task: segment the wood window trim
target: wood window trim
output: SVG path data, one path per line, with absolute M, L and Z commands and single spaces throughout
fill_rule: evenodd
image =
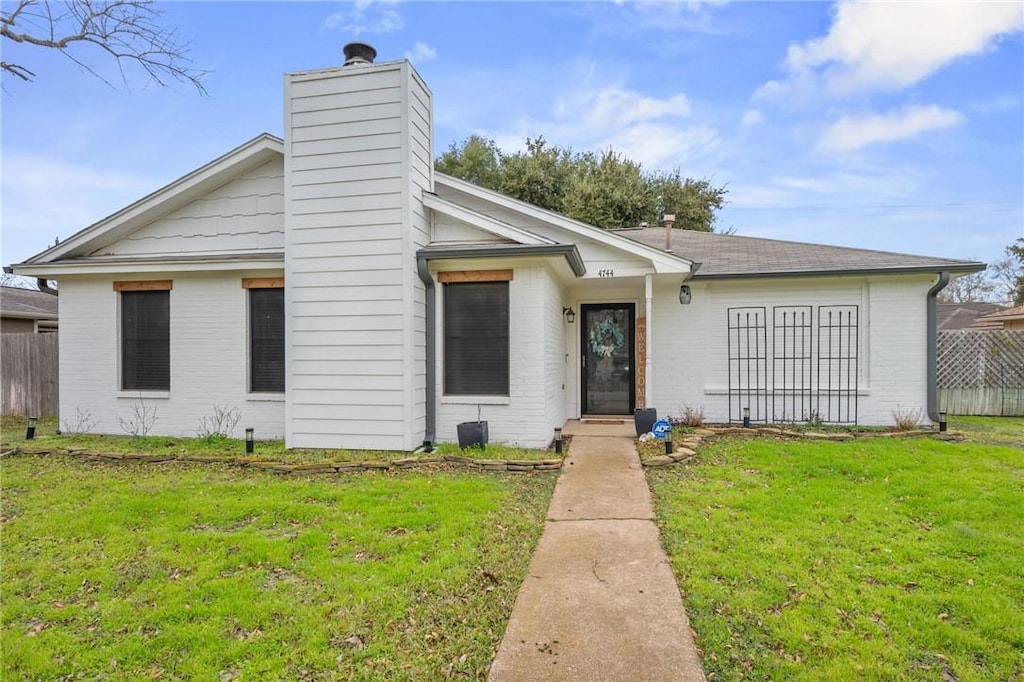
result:
M 284 288 L 284 277 L 263 277 L 257 278 L 242 278 L 241 283 L 242 289 L 255 289 Z
M 172 290 L 172 280 L 147 280 L 143 281 L 113 281 L 113 290 L 117 292 L 128 291 L 167 291 Z
M 443 284 L 448 283 L 506 282 L 513 279 L 513 269 L 501 269 L 499 270 L 478 270 L 456 271 L 446 271 L 438 273 L 438 281 Z

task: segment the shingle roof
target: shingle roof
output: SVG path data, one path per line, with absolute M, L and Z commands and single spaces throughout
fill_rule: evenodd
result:
M 1005 309 L 983 315 L 981 319 L 988 321 L 998 321 L 1008 319 L 1016 319 L 1024 317 L 1024 305 L 1011 308 Z
M 12 287 L 1 287 L 0 292 L 0 314 L 7 316 L 28 317 L 42 319 L 56 319 L 58 312 L 58 300 L 56 296 L 39 291 Z
M 1001 311 L 1004 307 L 994 303 L 978 302 L 964 302 L 960 303 L 938 303 L 937 329 L 941 331 L 964 329 L 975 327 L 990 326 L 999 326 L 994 322 L 987 325 L 979 321 L 980 317 L 989 313 Z
M 673 229 L 671 238 L 672 254 L 701 263 L 693 279 L 832 274 L 866 274 L 890 272 L 973 272 L 983 270 L 985 265 L 979 262 L 778 240 Z M 631 228 L 611 231 L 616 234 L 664 251 L 666 238 L 664 228 Z

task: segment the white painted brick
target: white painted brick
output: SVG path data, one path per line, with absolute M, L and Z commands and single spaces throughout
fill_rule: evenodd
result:
M 233 435 L 241 438 L 245 427 L 255 427 L 257 438 L 282 438 L 284 433 L 284 398 L 267 400 L 247 393 L 247 294 L 241 286 L 242 277 L 281 276 L 280 270 L 214 274 L 169 274 L 148 276 L 144 279 L 173 279 L 173 288 L 170 294 L 170 340 L 171 386 L 169 397 L 143 398 L 158 411 L 152 435 L 195 436 L 201 418 L 211 415 L 214 404 L 238 410 L 242 417 Z M 129 418 L 139 395 L 119 390 L 119 294 L 113 290 L 113 280 L 138 278 L 126 277 L 62 278 L 60 282 L 61 309 L 60 354 L 60 411 L 63 421 L 74 421 L 77 408 L 91 413 L 98 433 L 123 434 L 117 418 Z

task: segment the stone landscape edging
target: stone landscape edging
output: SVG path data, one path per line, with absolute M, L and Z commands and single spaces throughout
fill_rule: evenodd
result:
M 293 463 L 244 457 L 196 455 L 178 455 L 135 453 L 105 453 L 73 448 L 34 449 L 21 447 L 13 449 L 3 454 L 66 455 L 83 461 L 106 462 L 124 461 L 146 463 L 161 463 L 173 461 L 197 463 L 212 463 L 267 470 L 279 474 L 335 474 L 371 471 L 398 471 L 443 464 L 484 471 L 510 472 L 559 471 L 562 466 L 562 458 L 534 460 L 508 459 L 482 459 L 456 455 L 445 455 L 401 458 L 391 461 L 371 460 L 347 462 L 307 462 Z
M 751 427 L 725 426 L 723 427 L 699 427 L 685 434 L 680 442 L 682 446 L 677 448 L 672 454 L 657 455 L 645 459 L 641 456 L 641 464 L 645 467 L 657 467 L 670 465 L 687 460 L 696 455 L 696 449 L 708 440 L 724 436 L 755 437 L 765 436 L 780 437 L 796 440 L 811 440 L 840 442 L 871 438 L 912 438 L 929 437 L 946 441 L 962 441 L 965 437 L 965 433 L 956 431 L 939 432 L 923 429 L 900 431 L 857 431 L 825 432 L 801 431 L 776 427 Z

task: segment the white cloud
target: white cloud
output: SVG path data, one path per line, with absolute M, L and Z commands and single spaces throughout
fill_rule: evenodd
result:
M 680 93 L 663 98 L 651 97 L 615 84 L 594 88 L 581 88 L 563 94 L 556 102 L 549 118 L 526 117 L 521 119 L 508 131 L 480 131 L 491 137 L 503 149 L 510 151 L 521 148 L 525 137 L 543 135 L 546 139 L 563 146 L 570 146 L 579 151 L 611 148 L 650 169 L 670 169 L 683 164 L 686 159 L 700 154 L 717 142 L 717 133 L 713 127 L 690 122 L 691 106 L 687 97 Z
M 762 114 L 757 109 L 751 109 L 744 112 L 740 123 L 741 127 L 746 128 L 752 127 L 762 122 L 763 118 Z
M 436 58 L 437 54 L 436 49 L 426 43 L 417 41 L 411 51 L 405 51 L 405 58 L 414 63 L 422 63 Z
M 356 0 L 350 10 L 329 14 L 324 24 L 326 28 L 335 29 L 353 36 L 358 36 L 364 34 L 381 34 L 393 32 L 404 28 L 404 19 L 395 7 L 395 0 Z
M 956 59 L 981 53 L 992 48 L 999 39 L 1024 28 L 1024 13 L 1019 2 L 876 2 L 869 0 L 844 0 L 837 5 L 834 20 L 827 36 L 789 47 L 786 64 L 793 75 L 820 69 L 830 90 L 842 93 L 867 90 L 904 88 L 917 83 Z
M 902 201 L 919 190 L 922 181 L 912 167 L 886 166 L 862 167 L 856 170 L 825 171 L 820 174 L 806 175 L 798 173 L 771 177 L 763 182 L 738 182 L 730 185 L 730 205 L 740 209 L 778 209 L 817 214 L 849 212 L 858 205 Z
M 161 184 L 159 180 L 134 173 L 119 173 L 59 160 L 11 154 L 4 157 L 3 194 L 3 247 L 5 263 L 21 261 L 53 244 L 54 237 L 63 239 L 145 195 Z
M 962 121 L 963 117 L 959 112 L 934 105 L 925 106 L 909 106 L 892 113 L 844 117 L 832 124 L 819 139 L 817 146 L 818 151 L 829 153 L 853 151 L 872 144 L 892 142 L 913 137 L 927 131 L 945 128 L 956 125 Z

